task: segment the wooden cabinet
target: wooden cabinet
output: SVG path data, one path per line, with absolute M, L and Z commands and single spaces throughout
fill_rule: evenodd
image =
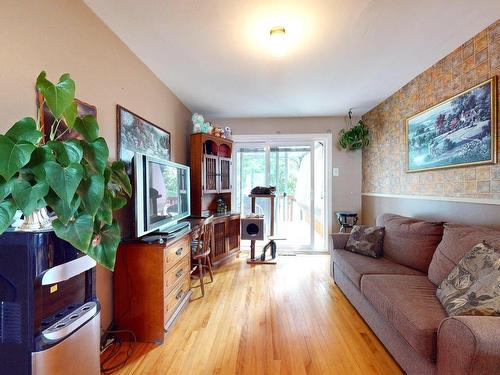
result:
M 231 140 L 226 139 L 206 134 L 199 133 L 191 135 L 191 212 L 193 216 L 207 217 L 217 211 L 216 199 L 223 198 L 230 212 L 226 214 L 215 214 L 214 225 L 214 235 L 211 256 L 212 263 L 216 265 L 225 261 L 239 252 L 240 244 L 240 215 L 236 213 L 231 213 L 232 171 L 232 153 L 233 145 Z
M 123 243 L 118 248 L 114 277 L 114 318 L 118 329 L 132 330 L 140 342 L 147 342 L 162 343 L 164 339 L 164 333 L 168 330 L 189 300 L 191 295 L 190 286 L 191 253 L 190 248 L 192 234 L 188 233 L 162 244 L 157 243 L 149 244 L 138 241 Z
M 211 258 L 213 264 L 216 265 L 224 261 L 239 252 L 240 248 L 240 214 L 227 214 L 229 215 L 216 216 L 214 220 L 214 234 Z
M 191 134 L 191 209 L 192 215 L 201 216 L 208 212 L 216 212 L 216 200 L 219 196 L 225 201 L 230 211 L 231 207 L 232 173 L 232 141 L 230 140 L 201 133 Z

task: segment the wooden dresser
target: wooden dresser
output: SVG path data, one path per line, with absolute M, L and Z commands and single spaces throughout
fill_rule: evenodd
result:
M 190 248 L 191 240 L 191 231 L 167 241 L 162 244 L 156 243 L 148 244 L 140 241 L 124 242 L 118 248 L 114 277 L 114 317 L 117 329 L 124 329 L 133 331 L 138 341 L 147 342 L 162 343 L 164 339 L 164 334 L 171 326 L 184 307 L 189 301 L 191 295 L 190 286 L 191 252 Z

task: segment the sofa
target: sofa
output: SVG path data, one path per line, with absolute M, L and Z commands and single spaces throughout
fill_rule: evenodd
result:
M 437 287 L 468 250 L 485 239 L 496 248 L 500 248 L 500 231 L 479 227 L 430 222 L 391 214 L 384 214 L 377 218 L 377 225 L 384 226 L 383 257 L 373 258 L 344 250 L 349 237 L 346 233 L 333 234 L 333 249 L 331 255 L 331 271 L 335 283 L 342 291 L 401 367 L 407 374 L 444 375 L 489 375 L 500 374 L 500 317 L 488 316 L 460 316 L 448 317 L 436 294 Z

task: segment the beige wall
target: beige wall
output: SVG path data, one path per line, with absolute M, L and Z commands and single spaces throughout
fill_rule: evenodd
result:
M 120 104 L 171 132 L 173 159 L 179 162 L 187 162 L 187 133 L 189 126 L 190 112 L 172 93 L 82 2 L 75 0 L 2 0 L 0 11 L 0 107 L 0 131 L 5 132 L 14 122 L 23 117 L 36 115 L 34 88 L 35 79 L 41 70 L 46 70 L 49 78 L 54 81 L 63 73 L 69 72 L 76 82 L 78 98 L 97 106 L 101 133 L 108 141 L 111 157 L 116 158 L 116 133 L 115 106 Z M 107 327 L 112 321 L 112 274 L 102 269 L 98 269 L 98 294 L 103 306 L 102 317 L 102 326 Z
M 347 126 L 345 117 L 304 117 L 302 118 L 257 118 L 223 119 L 215 122 L 223 126 L 231 126 L 234 135 L 242 134 L 256 135 L 263 134 L 282 134 L 331 133 L 333 145 L 332 149 L 332 167 L 339 167 L 339 177 L 333 177 L 333 212 L 341 210 L 351 210 L 361 214 L 361 152 L 345 151 L 340 148 L 337 143 L 337 137 L 340 130 Z M 336 229 L 336 222 L 334 221 Z

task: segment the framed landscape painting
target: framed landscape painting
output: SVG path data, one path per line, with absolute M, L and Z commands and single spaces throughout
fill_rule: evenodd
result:
M 496 116 L 496 76 L 486 81 L 407 119 L 406 128 L 407 172 L 456 167 L 468 165 L 494 163 L 496 162 L 496 133 L 497 129 Z
M 150 122 L 117 104 L 118 152 L 118 158 L 125 162 L 126 169 L 128 173 L 132 172 L 131 162 L 135 152 L 139 152 L 162 159 L 170 160 L 171 147 L 170 144 L 170 133 L 164 130 Z

